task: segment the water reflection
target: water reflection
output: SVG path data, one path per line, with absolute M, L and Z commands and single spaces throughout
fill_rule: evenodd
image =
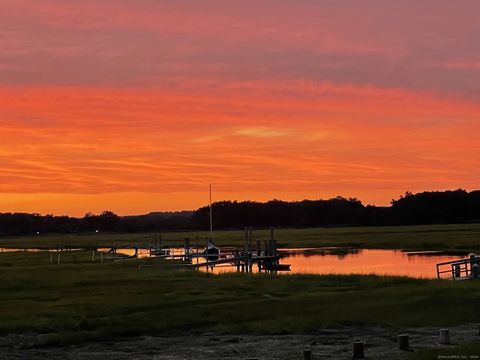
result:
M 369 274 L 403 276 L 422 278 L 437 278 L 436 264 L 441 262 L 461 259 L 464 256 L 442 253 L 444 252 L 418 252 L 410 253 L 396 250 L 348 249 L 325 248 L 321 249 L 280 249 L 282 256 L 279 264 L 290 264 L 290 274 Z M 224 265 L 220 267 L 207 270 L 214 273 L 222 273 L 236 271 L 236 267 Z M 258 272 L 258 268 L 253 267 L 253 272 Z
M 359 249 L 333 248 L 294 248 L 290 249 L 278 249 L 281 255 L 280 264 L 290 264 L 290 274 L 368 274 L 405 276 L 421 278 L 437 278 L 436 263 L 462 259 L 466 257 L 461 254 L 450 254 L 439 251 L 405 252 L 398 250 Z M 132 248 L 118 248 L 115 255 L 119 257 L 144 258 L 160 255 L 168 259 L 180 259 L 184 258 L 185 253 L 183 248 L 176 248 L 164 249 L 165 253 L 159 254 L 152 253 L 150 249 Z M 230 253 L 220 253 L 220 259 L 225 259 L 226 263 L 210 268 L 203 267 L 199 270 L 216 273 L 235 272 L 238 268 L 227 260 L 234 256 L 230 249 Z M 0 248 L 0 252 L 25 252 L 56 251 L 56 249 L 41 249 L 37 248 L 21 249 Z M 207 259 L 200 255 L 191 257 L 192 264 L 206 263 Z M 190 248 L 191 254 L 200 254 L 203 249 L 197 248 Z M 113 249 L 107 248 L 99 248 L 98 251 L 109 253 Z M 252 268 L 252 272 L 259 272 L 257 265 Z M 72 251 L 83 249 L 68 249 Z

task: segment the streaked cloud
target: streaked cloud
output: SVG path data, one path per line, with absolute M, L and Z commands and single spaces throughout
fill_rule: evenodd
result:
M 256 138 L 270 138 L 281 137 L 285 136 L 289 134 L 287 131 L 279 129 L 264 127 L 247 127 L 245 128 L 239 128 L 234 131 L 234 135 L 251 137 Z

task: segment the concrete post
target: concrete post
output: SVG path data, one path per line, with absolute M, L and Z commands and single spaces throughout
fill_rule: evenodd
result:
M 303 350 L 302 355 L 303 353 L 303 360 L 312 360 L 312 354 L 311 350 Z
M 450 343 L 450 336 L 449 329 L 440 329 L 439 338 L 439 343 L 445 345 L 449 345 Z
M 401 350 L 407 351 L 410 349 L 409 342 L 409 335 L 405 334 L 401 334 L 397 336 L 398 345 L 398 349 Z
M 353 345 L 353 359 L 362 359 L 365 357 L 365 353 L 364 348 L 365 346 L 364 342 L 354 342 Z

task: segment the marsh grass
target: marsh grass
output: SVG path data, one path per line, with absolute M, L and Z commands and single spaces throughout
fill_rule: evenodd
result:
M 250 275 L 236 274 L 214 275 L 186 270 L 138 270 L 138 264 L 150 263 L 150 259 L 116 263 L 88 263 L 88 252 L 85 260 L 74 264 L 50 265 L 48 252 L 32 253 L 0 253 L 0 268 L 0 312 L 0 335 L 30 333 L 41 334 L 39 345 L 54 345 L 145 334 L 190 334 L 210 332 L 220 333 L 295 334 L 314 333 L 321 328 L 343 325 L 380 325 L 390 327 L 415 326 L 445 326 L 480 321 L 478 306 L 480 299 L 480 288 L 476 282 L 457 282 L 390 277 L 351 275 L 312 276 L 308 275 Z
M 480 251 L 480 224 L 458 224 L 454 225 L 389 226 L 379 227 L 341 227 L 331 228 L 277 229 L 275 235 L 280 247 L 314 247 L 335 246 L 365 248 L 423 250 Z M 146 233 L 120 234 L 114 233 L 92 234 L 46 235 L 12 238 L 0 238 L 0 247 L 46 247 L 51 248 L 67 246 L 73 248 L 90 246 L 99 247 L 143 245 L 154 245 L 154 233 Z M 193 246 L 198 236 L 198 243 L 201 247 L 208 232 L 174 232 L 162 233 L 163 244 L 170 245 L 176 245 L 183 244 L 184 237 L 189 237 Z M 240 230 L 215 231 L 216 242 L 221 246 L 244 246 L 244 232 Z M 268 229 L 254 230 L 254 239 L 268 239 L 270 234 Z

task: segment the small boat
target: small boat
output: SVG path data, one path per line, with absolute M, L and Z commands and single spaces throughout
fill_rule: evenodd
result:
M 216 261 L 219 259 L 220 255 L 220 249 L 217 247 L 215 245 L 213 241 L 214 240 L 209 240 L 207 247 L 204 249 L 203 254 L 206 255 L 207 261 Z
M 267 263 L 263 265 L 263 269 L 265 270 L 272 271 L 290 271 L 290 264 L 277 264 Z

